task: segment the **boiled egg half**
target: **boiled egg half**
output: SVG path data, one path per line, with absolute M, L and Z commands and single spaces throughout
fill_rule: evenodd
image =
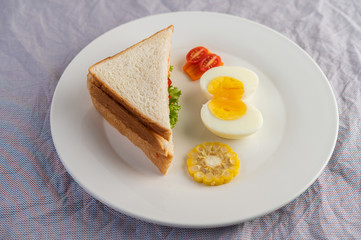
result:
M 245 100 L 254 93 L 258 86 L 259 82 L 258 76 L 252 71 L 248 69 L 236 66 L 219 66 L 211 69 L 204 73 L 200 80 L 201 90 L 209 101 L 204 104 L 201 109 L 201 118 L 204 125 L 214 134 L 221 137 L 231 139 L 237 139 L 254 133 L 261 128 L 263 121 L 262 115 L 258 109 Z

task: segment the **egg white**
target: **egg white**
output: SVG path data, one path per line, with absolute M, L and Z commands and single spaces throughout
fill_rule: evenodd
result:
M 211 113 L 208 107 L 209 100 L 207 103 L 202 106 L 201 111 L 201 118 L 203 123 L 211 132 L 220 137 L 231 139 L 238 139 L 247 136 L 256 132 L 262 127 L 263 123 L 263 119 L 262 115 L 259 110 L 252 105 L 247 103 L 245 103 L 247 107 L 247 111 L 243 116 L 238 119 L 234 120 L 223 120 L 216 117 Z
M 212 99 L 213 97 L 208 91 L 208 85 L 211 80 L 217 77 L 224 76 L 232 77 L 242 82 L 244 86 L 244 93 L 241 100 L 244 100 L 254 93 L 258 86 L 259 82 L 258 76 L 252 71 L 248 69 L 237 66 L 218 66 L 220 67 L 215 67 L 205 72 L 202 76 L 200 80 L 200 86 L 203 93 L 207 99 Z

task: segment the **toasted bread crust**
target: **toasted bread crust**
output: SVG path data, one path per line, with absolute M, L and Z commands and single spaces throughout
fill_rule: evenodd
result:
M 171 30 L 173 31 L 173 25 L 171 25 L 167 28 L 162 30 L 143 40 L 120 52 L 113 56 L 107 58 L 95 64 L 89 68 L 89 72 L 88 77 L 92 83 L 112 98 L 117 102 L 125 109 L 133 115 L 137 117 L 144 125 L 148 127 L 168 141 L 171 139 L 172 131 L 169 126 L 168 128 L 161 125 L 149 118 L 141 112 L 125 99 L 114 91 L 109 85 L 104 82 L 94 73 L 93 68 L 97 65 L 103 62 L 116 57 L 131 49 L 162 31 Z M 89 74 L 91 77 L 90 79 Z
M 163 138 L 152 130 L 143 125 L 138 119 L 125 109 L 118 103 L 99 88 L 92 83 L 91 76 L 88 76 L 87 86 L 90 94 L 93 99 L 94 99 L 100 104 L 109 110 L 113 115 L 119 119 L 134 132 L 141 138 L 149 143 L 155 151 L 163 155 L 167 155 L 170 148 L 170 143 Z
M 154 150 L 154 147 L 147 141 L 142 138 L 136 133 L 132 129 L 128 128 L 126 124 L 111 112 L 111 111 L 92 96 L 92 101 L 94 106 L 103 117 L 114 127 L 123 135 L 129 139 L 133 144 L 140 148 L 159 170 L 163 175 L 165 175 L 172 161 L 173 157 L 173 147 L 172 149 L 173 144 L 171 144 L 171 148 L 167 155 L 164 155 Z
M 163 128 L 163 127 L 150 119 L 128 102 L 128 101 L 117 94 L 105 83 L 100 80 L 97 76 L 90 73 L 89 73 L 87 78 L 93 85 L 100 89 L 109 96 L 122 106 L 127 111 L 138 118 L 140 122 L 141 122 L 146 126 L 167 140 L 171 140 L 170 139 L 172 133 L 170 129 Z

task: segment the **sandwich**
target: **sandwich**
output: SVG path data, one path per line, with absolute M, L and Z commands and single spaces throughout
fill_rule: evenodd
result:
M 173 137 L 172 128 L 177 118 L 177 111 L 181 108 L 178 104 L 179 90 L 171 85 L 169 77 L 170 61 L 169 63 L 170 54 L 171 40 L 173 32 L 173 27 L 172 25 L 124 50 L 95 64 L 88 69 L 87 82 L 87 86 L 94 106 L 97 110 L 110 124 L 135 145 L 140 148 L 159 170 L 162 174 L 166 174 L 174 155 Z

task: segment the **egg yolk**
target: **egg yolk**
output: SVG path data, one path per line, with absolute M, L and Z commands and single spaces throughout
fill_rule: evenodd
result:
M 219 98 L 214 98 L 216 99 L 213 99 L 209 102 L 208 107 L 211 113 L 215 116 L 221 119 L 226 120 L 234 120 L 239 118 L 245 114 L 247 109 L 247 108 L 244 102 L 240 100 L 235 100 Z
M 218 97 L 236 100 L 240 100 L 242 97 L 244 93 L 244 87 L 242 82 L 235 78 L 230 77 L 226 76 L 220 76 L 222 77 L 217 77 L 211 80 L 209 83 L 207 88 L 208 92 L 214 96 L 214 98 L 220 98 Z
M 226 76 L 223 76 L 212 79 L 208 85 L 207 89 L 209 93 L 213 95 L 214 98 L 209 102 L 208 107 L 211 113 L 218 118 L 225 120 L 235 120 L 243 116 L 246 112 L 247 108 L 245 103 L 241 99 L 243 95 L 244 91 L 244 87 L 242 82 L 234 78 Z

